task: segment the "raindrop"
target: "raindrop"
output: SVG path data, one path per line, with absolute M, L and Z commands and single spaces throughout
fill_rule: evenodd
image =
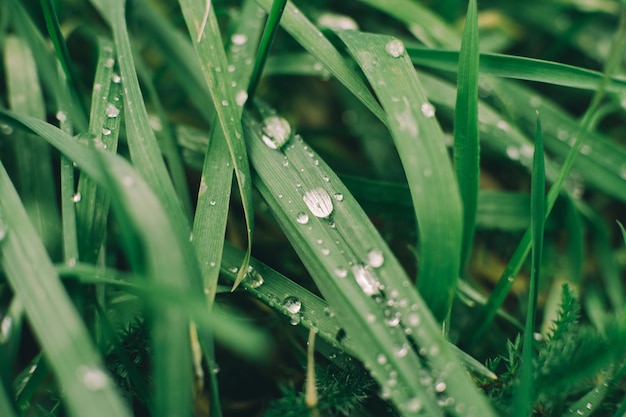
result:
M 117 74 L 113 74 L 111 78 L 113 83 L 120 83 L 121 81 L 121 77 Z
M 405 357 L 408 353 L 409 349 L 408 345 L 405 344 L 401 346 L 396 348 L 395 347 L 394 353 L 397 358 L 401 358 Z
M 60 110 L 58 112 L 57 110 L 56 116 L 57 120 L 58 120 L 61 122 L 65 122 L 67 119 L 67 115 L 64 111 Z
M 409 314 L 407 319 L 408 323 L 411 327 L 415 327 L 419 326 L 421 322 L 420 318 L 417 314 L 413 313 L 411 314 Z
M 236 274 L 238 271 L 239 270 L 238 267 L 234 266 L 228 269 L 230 273 Z
M 347 275 L 348 271 L 344 268 L 339 267 L 334 270 L 335 275 L 340 278 L 345 278 Z
M 78 203 L 81 199 L 82 198 L 81 193 L 77 193 L 72 197 L 72 201 L 75 203 Z
M 510 146 L 506 148 L 506 153 L 509 158 L 513 160 L 519 160 L 520 156 L 520 150 L 517 148 L 513 146 Z
M 334 312 L 330 307 L 326 306 L 325 308 L 324 306 L 324 313 L 327 317 L 332 318 L 336 315 L 335 314 Z
M 242 107 L 246 102 L 248 98 L 248 94 L 245 90 L 241 90 L 236 93 L 236 95 L 235 100 L 238 106 Z
M 311 190 L 307 191 L 303 197 L 303 200 L 313 215 L 320 218 L 328 218 L 333 211 L 333 205 L 331 197 L 325 189 L 319 187 Z
M 0 132 L 5 135 L 10 135 L 13 133 L 13 129 L 10 125 L 2 123 L 0 123 Z
M 324 256 L 328 256 L 330 254 L 330 250 L 326 248 L 323 248 L 321 251 L 321 252 Z
M 5 343 L 9 338 L 11 333 L 12 327 L 12 320 L 11 316 L 5 316 L 0 323 L 0 344 Z
M 282 305 L 286 310 L 293 314 L 296 314 L 300 312 L 302 307 L 302 303 L 301 302 L 297 297 L 293 296 L 288 296 L 283 300 Z
M 422 403 L 421 402 L 417 397 L 413 397 L 406 402 L 405 406 L 407 411 L 416 413 L 420 411 L 422 407 Z
M 276 116 L 270 116 L 265 119 L 264 123 L 262 139 L 266 145 L 272 149 L 281 149 L 289 139 L 291 135 L 291 128 L 288 122 L 284 118 Z
M 290 319 L 290 324 L 294 326 L 298 325 L 301 321 L 301 319 L 300 315 L 296 314 L 293 314 Z
M 590 410 L 592 409 L 592 404 L 589 402 L 587 402 L 585 407 Z
M 350 17 L 343 15 L 331 13 L 323 13 L 318 19 L 317 23 L 320 26 L 326 27 L 333 30 L 358 30 L 358 26 L 355 20 Z
M 369 265 L 374 268 L 378 268 L 382 266 L 384 262 L 384 258 L 383 254 L 380 250 L 376 249 L 373 249 L 368 252 L 368 265 Z
M 77 262 L 77 259 L 74 257 L 70 257 L 72 258 L 67 259 L 66 264 L 70 267 L 75 267 Z
M 390 327 L 395 327 L 399 325 L 400 321 L 400 316 L 399 312 L 395 311 L 387 310 L 385 312 L 386 317 L 385 320 L 386 324 Z
M 106 115 L 110 118 L 114 118 L 118 116 L 120 112 L 120 111 L 114 104 L 110 103 L 108 103 L 105 111 Z
M 215 206 L 216 204 L 216 200 L 210 200 L 209 203 L 211 206 Z
M 405 51 L 404 45 L 401 41 L 397 39 L 392 40 L 386 44 L 385 48 L 388 54 L 393 57 L 398 58 L 404 55 Z
M 505 131 L 505 132 L 510 130 L 510 126 L 509 125 L 506 121 L 502 120 L 499 120 L 496 125 L 500 130 Z
M 383 365 L 385 365 L 387 363 L 387 359 L 385 355 L 381 353 L 382 354 L 378 354 L 377 359 L 378 364 Z
M 109 58 L 105 61 L 104 66 L 107 68 L 112 68 L 115 62 L 113 58 Z
M 229 104 L 228 100 L 222 100 L 221 103 L 222 106 L 225 107 L 229 106 Z
M 335 200 L 340 202 L 343 201 L 344 197 L 342 193 L 335 193 L 333 197 L 334 197 Z
M 236 33 L 231 36 L 231 40 L 234 45 L 242 46 L 246 43 L 248 39 L 247 35 L 239 33 Z
M 107 128 L 103 128 L 102 130 L 102 134 L 105 136 L 107 136 L 111 134 L 112 132 L 111 130 Z
M 203 195 L 207 190 L 208 188 L 208 186 L 205 181 L 204 177 L 202 177 L 200 183 L 198 193 L 199 196 Z
M 108 383 L 108 379 L 105 373 L 99 369 L 86 366 L 81 366 L 78 370 L 79 379 L 83 382 L 87 389 L 93 391 L 100 390 L 106 387 Z
M 435 384 L 435 390 L 437 393 L 441 393 L 445 391 L 447 387 L 445 382 L 441 381 Z
M 303 212 L 299 212 L 296 218 L 296 219 L 298 223 L 303 224 L 307 224 L 309 221 L 309 216 L 305 213 Z
M 588 144 L 583 144 L 580 149 L 580 153 L 584 155 L 589 155 L 591 152 L 591 146 L 587 145 Z
M 262 275 L 255 269 L 251 266 L 248 266 L 246 274 L 243 281 L 249 287 L 254 289 L 260 287 L 264 282 Z M 238 269 L 237 267 L 234 267 L 229 270 L 235 270 L 234 273 L 236 273 Z
M 435 110 L 434 106 L 430 103 L 426 102 L 422 104 L 421 109 L 422 114 L 427 118 L 432 118 L 435 114 Z
M 351 269 L 355 279 L 357 283 L 361 288 L 365 294 L 371 296 L 376 295 L 380 293 L 379 289 L 380 285 L 376 277 L 372 274 L 371 270 L 366 267 L 362 265 L 354 265 Z

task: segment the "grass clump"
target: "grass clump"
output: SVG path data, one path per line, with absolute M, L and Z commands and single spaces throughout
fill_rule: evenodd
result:
M 620 3 L 478 2 L 357 1 L 337 5 L 327 2 L 160 0 L 6 2 L 0 4 L 0 267 L 0 416 L 109 416 L 622 416 L 626 411 L 625 391 L 624 232 L 620 227 L 626 198 L 626 152 L 623 144 L 625 87 L 620 64 L 626 40 L 626 11 Z

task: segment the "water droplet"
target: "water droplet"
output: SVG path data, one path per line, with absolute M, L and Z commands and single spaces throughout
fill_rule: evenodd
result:
M 327 317 L 332 318 L 336 315 L 335 314 L 334 312 L 330 307 L 326 306 L 325 308 L 324 306 L 324 313 Z
M 296 218 L 296 219 L 298 223 L 303 224 L 307 224 L 309 221 L 309 216 L 305 213 L 303 212 L 299 212 Z
M 102 130 L 102 134 L 105 136 L 107 136 L 111 134 L 112 132 L 111 130 L 107 128 L 103 128 Z
M 211 206 L 215 206 L 216 204 L 216 200 L 210 200 L 209 203 Z
M 107 68 L 112 68 L 115 62 L 113 58 L 109 58 L 105 61 L 104 66 Z
M 61 122 L 65 122 L 67 119 L 67 115 L 64 111 L 60 110 L 58 112 L 57 110 L 56 116 L 57 120 L 58 120 Z
M 204 177 L 201 177 L 198 193 L 198 196 L 200 196 L 204 194 L 207 191 L 208 187 L 208 186 L 205 181 Z
M 254 268 L 252 266 L 248 266 L 246 274 L 244 277 L 243 282 L 249 287 L 254 289 L 260 287 L 264 282 L 262 275 Z M 236 273 L 238 269 L 237 267 L 230 268 L 231 272 L 235 269 L 234 273 Z
M 82 200 L 80 199 L 82 198 L 81 193 L 77 193 L 73 195 L 72 200 L 75 203 L 77 203 Z
M 243 107 L 246 102 L 248 98 L 248 94 L 245 90 L 241 90 L 236 93 L 235 100 L 238 106 Z
M 5 135 L 11 135 L 13 132 L 13 127 L 9 125 L 4 123 L 0 123 L 0 132 Z
M 354 265 L 351 269 L 355 279 L 357 283 L 361 288 L 365 294 L 371 296 L 379 294 L 379 290 L 380 284 L 370 269 L 362 265 Z
M 422 403 L 419 398 L 415 397 L 413 397 L 406 402 L 405 406 L 407 411 L 411 412 L 416 413 L 420 411 L 422 407 Z
M 117 74 L 113 74 L 111 78 L 112 82 L 115 83 L 120 83 L 121 81 L 121 77 Z
M 435 390 L 437 393 L 441 393 L 445 391 L 447 387 L 445 382 L 441 381 L 440 381 L 435 384 Z
M 593 406 L 592 405 L 590 402 L 587 402 L 585 407 L 590 410 L 591 410 Z
M 222 100 L 221 103 L 222 106 L 225 107 L 229 106 L 229 104 L 228 100 Z
M 519 160 L 520 156 L 520 151 L 517 147 L 511 146 L 510 146 L 506 148 L 506 153 L 509 158 L 513 160 Z
M 587 145 L 588 144 L 583 144 L 580 149 L 580 153 L 584 155 L 588 155 L 590 154 L 592 149 L 591 146 Z
M 422 104 L 421 109 L 422 114 L 427 118 L 432 118 L 435 114 L 435 107 L 430 103 L 426 102 Z
M 408 324 L 412 327 L 416 327 L 420 325 L 421 321 L 420 317 L 417 314 L 413 313 L 411 314 L 409 314 L 407 320 Z
M 496 125 L 500 130 L 505 131 L 505 132 L 510 130 L 510 126 L 507 122 L 503 120 L 499 120 Z
M 386 324 L 390 327 L 395 327 L 399 325 L 400 321 L 400 313 L 396 311 L 391 310 L 387 309 L 389 310 L 385 310 L 385 316 L 386 316 L 385 320 Z
M 247 41 L 248 39 L 247 35 L 239 33 L 236 33 L 231 36 L 231 40 L 234 45 L 240 46 L 244 45 Z
M 0 323 L 0 344 L 2 344 L 9 340 L 13 326 L 12 327 L 13 321 L 11 316 L 5 316 Z
M 334 30 L 358 30 L 358 25 L 355 20 L 350 17 L 343 15 L 331 13 L 323 13 L 317 20 L 318 25 Z
M 230 273 L 236 274 L 238 272 L 239 268 L 235 266 L 233 266 L 228 269 Z
M 294 326 L 298 325 L 301 321 L 301 316 L 298 314 L 292 314 L 290 318 L 290 324 Z
M 369 265 L 374 268 L 378 268 L 382 266 L 384 262 L 384 258 L 383 254 L 380 250 L 374 249 L 373 249 L 368 252 L 368 265 Z
M 320 187 L 307 191 L 303 197 L 303 200 L 313 215 L 320 218 L 326 218 L 330 216 L 333 211 L 333 205 L 331 197 L 325 189 Z
M 284 118 L 276 116 L 270 116 L 265 119 L 264 123 L 262 139 L 266 145 L 272 149 L 281 149 L 289 139 L 291 135 L 291 127 L 287 121 Z
M 120 112 L 120 111 L 114 104 L 110 103 L 108 103 L 105 111 L 106 115 L 110 118 L 114 118 L 118 116 Z
M 383 365 L 387 363 L 387 359 L 385 355 L 381 353 L 377 355 L 377 360 L 378 364 Z
M 108 385 L 108 378 L 106 374 L 98 368 L 85 366 L 81 366 L 78 370 L 78 374 L 79 378 L 83 382 L 87 389 L 93 391 L 100 390 L 104 388 Z
M 321 251 L 321 252 L 324 256 L 328 256 L 330 254 L 330 250 L 326 248 L 323 248 Z
M 393 39 L 386 44 L 385 48 L 388 54 L 394 58 L 398 58 L 404 55 L 405 49 L 403 44 L 400 40 L 396 39 Z
M 286 310 L 292 314 L 296 314 L 300 312 L 302 305 L 301 301 L 296 297 L 294 296 L 288 296 L 283 300 L 282 305 Z
M 342 193 L 335 193 L 333 197 L 334 197 L 335 200 L 340 202 L 343 201 L 344 197 Z
M 345 278 L 347 275 L 348 271 L 344 268 L 339 267 L 334 270 L 335 275 L 340 278 Z
M 409 349 L 409 346 L 406 344 L 403 345 L 394 349 L 394 353 L 396 357 L 401 358 L 405 357 L 408 353 Z

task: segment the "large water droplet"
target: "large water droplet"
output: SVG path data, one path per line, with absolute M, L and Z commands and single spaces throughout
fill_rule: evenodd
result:
M 435 390 L 437 393 L 441 393 L 445 391 L 447 387 L 445 382 L 441 381 L 440 381 L 435 384 Z
M 282 305 L 283 307 L 292 314 L 298 314 L 300 311 L 302 307 L 302 303 L 301 302 L 297 297 L 293 296 L 288 296 L 283 300 Z
M 368 265 L 369 265 L 374 268 L 378 268 L 382 266 L 384 262 L 384 258 L 383 254 L 380 250 L 374 249 L 373 249 L 368 252 Z
M 112 82 L 115 83 L 120 83 L 121 81 L 121 77 L 117 74 L 113 74 L 111 78 Z
M 81 366 L 78 370 L 78 375 L 79 379 L 83 382 L 87 389 L 93 391 L 100 390 L 104 388 L 108 385 L 108 377 L 104 372 L 97 368 L 85 366 Z
M 435 114 L 435 107 L 430 103 L 426 102 L 422 104 L 421 109 L 422 114 L 427 118 L 432 118 Z
M 241 90 L 236 93 L 235 100 L 238 106 L 242 107 L 246 102 L 248 98 L 248 94 L 245 90 Z
M 60 110 L 58 112 L 57 110 L 56 116 L 57 120 L 58 120 L 61 122 L 65 122 L 67 119 L 67 115 L 64 111 Z
M 287 121 L 284 118 L 276 116 L 270 116 L 265 119 L 264 123 L 262 139 L 265 144 L 272 149 L 277 149 L 282 148 L 289 139 L 291 135 L 291 127 Z
M 296 218 L 296 219 L 298 223 L 303 224 L 307 224 L 309 221 L 309 216 L 305 213 L 303 212 L 299 212 Z
M 393 39 L 386 44 L 385 48 L 388 54 L 393 57 L 396 58 L 400 57 L 404 55 L 405 49 L 403 44 L 400 40 L 396 39 Z
M 108 103 L 105 111 L 106 115 L 110 118 L 114 118 L 118 116 L 120 112 L 120 111 L 114 104 L 110 103 Z
M 379 294 L 380 290 L 379 291 L 380 284 L 375 276 L 370 269 L 362 265 L 354 265 L 351 269 L 354 276 L 355 280 L 360 287 L 366 295 L 371 296 Z
M 330 216 L 333 211 L 333 205 L 331 197 L 325 189 L 320 187 L 307 191 L 303 197 L 303 200 L 313 215 L 320 218 L 326 218 Z
M 254 289 L 260 287 L 264 282 L 262 275 L 254 268 L 252 266 L 248 266 L 246 274 L 244 277 L 243 282 L 249 287 Z M 233 267 L 229 270 L 234 273 L 237 273 L 238 269 L 237 267 Z

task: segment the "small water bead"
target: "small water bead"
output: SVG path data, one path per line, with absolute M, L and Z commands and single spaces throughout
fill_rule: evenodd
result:
M 228 100 L 223 100 L 222 99 L 221 104 L 224 107 L 228 107 L 229 105 L 229 104 Z
M 116 74 L 113 74 L 111 78 L 112 82 L 117 84 L 121 82 L 121 78 L 120 75 Z
M 326 306 L 325 308 L 324 306 L 324 313 L 327 317 L 332 318 L 336 315 L 335 314 L 334 312 L 330 307 Z
M 236 33 L 231 36 L 231 41 L 234 45 L 241 46 L 245 44 L 248 40 L 248 39 L 247 35 L 239 33 Z
M 397 39 L 393 39 L 386 44 L 385 48 L 388 54 L 394 58 L 398 58 L 404 55 L 405 51 L 405 47 L 401 41 Z
M 61 122 L 65 122 L 67 119 L 67 115 L 64 111 L 60 110 L 58 112 L 57 110 L 56 116 L 57 120 L 58 120 Z
M 340 278 L 344 278 L 347 276 L 348 272 L 345 268 L 343 268 L 339 267 L 334 270 L 335 275 Z
M 296 221 L 300 224 L 307 224 L 309 221 L 309 217 L 306 213 L 302 212 L 301 212 L 297 214 Z
M 89 390 L 94 391 L 100 390 L 104 388 L 108 385 L 108 378 L 106 374 L 98 368 L 94 368 L 86 366 L 81 366 L 78 370 L 78 374 L 79 378 Z
M 215 206 L 216 204 L 216 200 L 210 200 L 209 202 L 210 206 Z
M 374 268 L 378 268 L 382 266 L 384 262 L 384 258 L 383 254 L 380 250 L 376 249 L 373 249 L 368 252 L 368 265 L 369 265 Z
M 386 313 L 385 323 L 390 327 L 395 327 L 399 325 L 400 323 L 400 313 L 396 311 Z
M 10 338 L 13 326 L 13 322 L 12 317 L 7 315 L 0 322 L 0 344 L 6 343 L 9 339 Z
M 510 126 L 507 122 L 503 120 L 499 120 L 496 125 L 499 129 L 506 132 L 510 130 Z
M 230 273 L 236 274 L 238 272 L 239 268 L 235 266 L 233 266 L 228 269 Z
M 287 121 L 283 118 L 278 116 L 272 116 L 265 118 L 264 123 L 262 139 L 267 146 L 272 149 L 281 149 L 289 139 L 291 135 L 291 127 Z
M 517 147 L 511 146 L 510 146 L 506 148 L 506 153 L 509 158 L 513 160 L 519 160 L 520 156 L 520 151 Z
M 414 313 L 412 313 L 408 315 L 407 320 L 407 321 L 410 326 L 415 327 L 419 326 L 421 322 L 420 316 Z
M 109 58 L 105 61 L 104 66 L 107 68 L 112 68 L 115 62 L 116 61 L 112 58 Z
M 407 411 L 411 412 L 416 413 L 420 411 L 422 407 L 422 403 L 419 398 L 415 397 L 413 397 L 406 402 L 405 406 Z
M 282 305 L 286 310 L 292 314 L 296 314 L 300 312 L 302 307 L 302 303 L 301 302 L 297 297 L 293 296 L 288 296 L 283 300 Z
M 105 136 L 109 136 L 112 132 L 111 130 L 107 128 L 103 128 L 102 130 L 102 134 Z
M 130 187 L 134 185 L 134 178 L 128 175 L 122 178 L 122 184 L 127 187 Z
M 330 250 L 326 248 L 323 248 L 321 251 L 322 255 L 327 256 L 330 254 Z
M 235 100 L 238 106 L 243 107 L 246 102 L 248 98 L 248 94 L 245 90 L 241 90 L 236 93 Z
M 320 218 L 328 218 L 332 213 L 334 208 L 331 197 L 325 189 L 319 187 L 311 190 L 307 191 L 303 197 L 303 200 L 313 215 Z
M 437 393 L 441 393 L 445 391 L 447 387 L 445 382 L 441 381 L 440 381 L 435 384 L 435 390 Z
M 319 26 L 326 27 L 333 30 L 358 30 L 358 25 L 355 20 L 350 17 L 343 15 L 331 13 L 324 13 L 318 18 L 317 22 Z
M 344 195 L 341 193 L 335 193 L 333 196 L 333 197 L 335 200 L 340 202 L 344 200 Z
M 105 112 L 108 118 L 114 118 L 118 116 L 120 112 L 120 110 L 113 104 L 108 102 Z
M 1 133 L 5 135 L 11 135 L 13 132 L 13 127 L 9 125 L 4 123 L 0 123 L 0 133 Z
M 264 280 L 262 276 L 256 269 L 251 266 L 248 266 L 246 274 L 243 280 L 246 285 L 251 288 L 257 288 L 264 284 Z M 233 267 L 229 270 L 235 274 L 238 270 L 238 267 Z
M 77 193 L 73 195 L 72 200 L 75 204 L 76 203 L 80 202 L 82 197 L 81 194 L 82 193 Z
M 380 293 L 380 284 L 375 276 L 371 271 L 371 270 L 362 265 L 358 264 L 351 267 L 355 280 L 360 287 L 366 295 L 371 296 L 376 295 Z
M 435 113 L 435 107 L 430 103 L 426 102 L 422 104 L 421 109 L 422 114 L 427 118 L 431 118 L 434 117 Z
M 593 406 L 592 405 L 590 402 L 587 402 L 585 406 L 587 409 L 591 410 Z
M 409 350 L 409 346 L 406 344 L 403 345 L 394 349 L 394 353 L 397 358 L 402 358 L 406 356 L 408 354 Z
M 387 359 L 385 355 L 381 353 L 377 355 L 377 363 L 381 365 L 385 365 L 387 363 Z

